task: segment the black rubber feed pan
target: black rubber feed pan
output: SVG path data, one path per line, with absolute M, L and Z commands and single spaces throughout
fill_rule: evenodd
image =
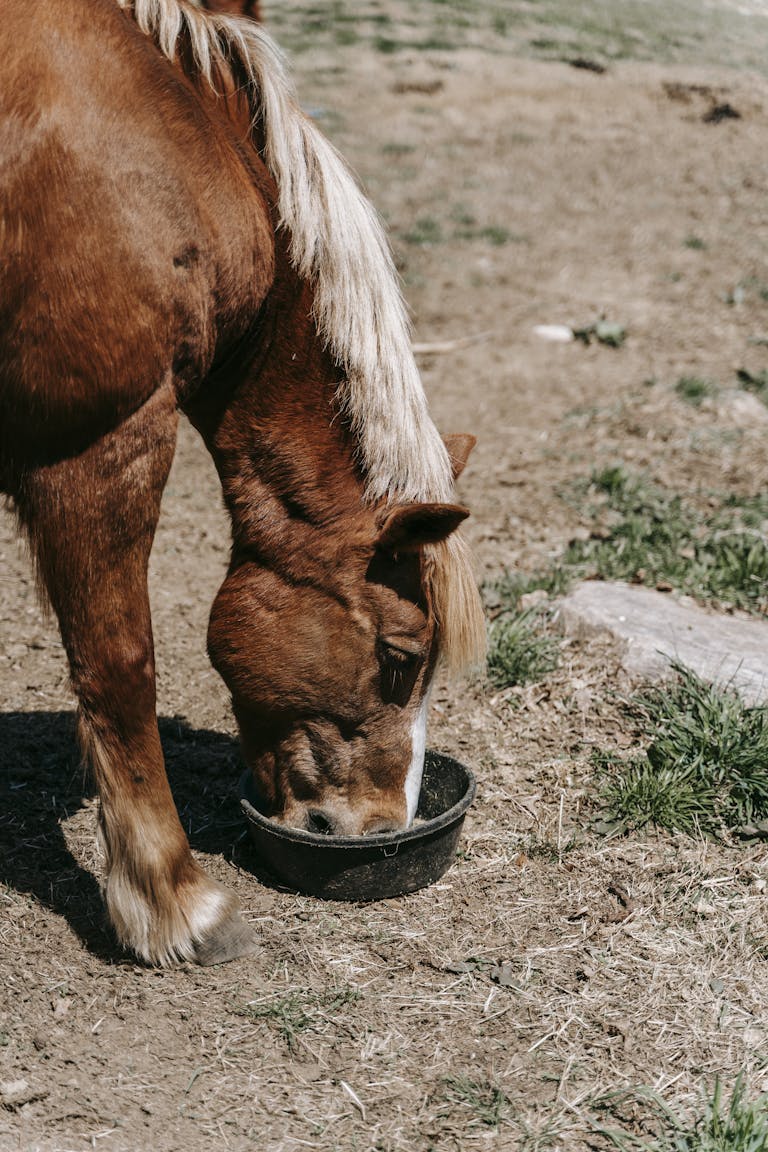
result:
M 285 884 L 302 892 L 328 899 L 352 901 L 372 901 L 413 892 L 437 881 L 452 864 L 467 809 L 474 799 L 476 785 L 472 771 L 451 757 L 427 751 L 416 824 L 406 831 L 358 837 L 324 835 L 287 827 L 274 822 L 256 809 L 251 772 L 244 773 L 240 783 L 241 805 L 248 819 L 252 841 L 264 864 Z

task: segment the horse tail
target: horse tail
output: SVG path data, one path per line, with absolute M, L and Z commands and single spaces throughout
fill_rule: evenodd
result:
M 338 152 L 301 110 L 281 52 L 267 32 L 256 22 L 204 11 L 189 0 L 116 0 L 173 63 L 179 59 L 181 46 L 197 77 L 217 88 L 219 78 L 233 69 L 242 77 L 254 124 L 258 123 L 265 162 L 277 185 L 279 222 L 289 236 L 289 256 L 298 273 L 314 286 L 314 323 L 344 374 L 337 398 L 355 437 L 369 501 L 450 501 L 454 482 L 447 450 L 431 418 L 411 344 L 410 325 L 397 274 L 381 221 Z M 481 659 L 485 645 L 485 627 L 468 549 L 457 533 L 442 544 L 427 549 L 427 569 L 434 606 L 441 625 L 443 658 L 457 668 Z

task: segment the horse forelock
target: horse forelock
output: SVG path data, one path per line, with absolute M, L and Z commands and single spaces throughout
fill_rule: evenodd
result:
M 468 667 L 481 665 L 485 657 L 487 637 L 484 614 L 475 576 L 471 552 L 461 532 L 455 532 L 444 541 L 424 548 L 424 578 L 438 630 L 440 661 L 453 672 L 459 672 Z
M 220 76 L 233 68 L 245 78 L 246 94 L 264 142 L 263 157 L 277 184 L 279 221 L 290 237 L 290 259 L 300 275 L 313 283 L 315 325 L 344 373 L 338 399 L 359 445 L 359 459 L 366 478 L 366 495 L 371 500 L 449 500 L 453 480 L 447 451 L 430 417 L 411 345 L 409 321 L 390 250 L 379 218 L 337 151 L 300 109 L 279 48 L 257 22 L 203 11 L 191 0 L 116 0 L 173 63 L 178 61 L 183 40 L 185 55 L 192 57 L 196 78 L 217 87 Z

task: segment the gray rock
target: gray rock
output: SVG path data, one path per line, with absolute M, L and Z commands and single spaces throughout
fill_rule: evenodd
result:
M 16 1110 L 21 1108 L 26 1104 L 45 1098 L 49 1094 L 47 1089 L 30 1085 L 28 1081 L 22 1079 L 17 1081 L 9 1081 L 0 1083 L 0 1105 L 10 1110 Z
M 588 581 L 578 585 L 561 603 L 558 615 L 567 634 L 583 638 L 596 633 L 609 633 L 624 643 L 623 667 L 634 677 L 657 680 L 669 674 L 671 660 L 676 660 L 707 680 L 732 685 L 749 704 L 768 701 L 768 622 L 742 615 L 727 616 L 704 609 L 687 598 L 621 582 Z

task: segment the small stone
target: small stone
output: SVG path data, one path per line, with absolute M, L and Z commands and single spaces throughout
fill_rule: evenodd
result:
M 67 1015 L 71 1006 L 71 1000 L 63 998 L 56 1001 L 53 1008 L 54 1019 L 59 1020 L 64 1019 Z
M 513 966 L 510 962 L 503 962 L 490 970 L 490 976 L 492 981 L 502 987 L 509 988 L 519 989 L 519 983 L 515 978 L 515 974 Z
M 568 343 L 573 342 L 574 338 L 573 330 L 568 326 L 560 324 L 541 324 L 534 326 L 533 331 L 538 337 L 548 342 L 559 343 Z
M 11 1110 L 15 1110 L 30 1102 L 44 1098 L 48 1093 L 46 1089 L 36 1088 L 27 1081 L 21 1080 L 4 1082 L 0 1083 L 0 1105 Z
M 477 962 L 473 960 L 468 961 L 450 962 L 444 965 L 444 971 L 453 974 L 464 974 L 474 972 L 477 968 Z
M 735 390 L 725 395 L 718 405 L 718 414 L 726 418 L 732 423 L 739 427 L 755 427 L 764 426 L 768 421 L 768 408 L 757 396 L 747 391 Z

